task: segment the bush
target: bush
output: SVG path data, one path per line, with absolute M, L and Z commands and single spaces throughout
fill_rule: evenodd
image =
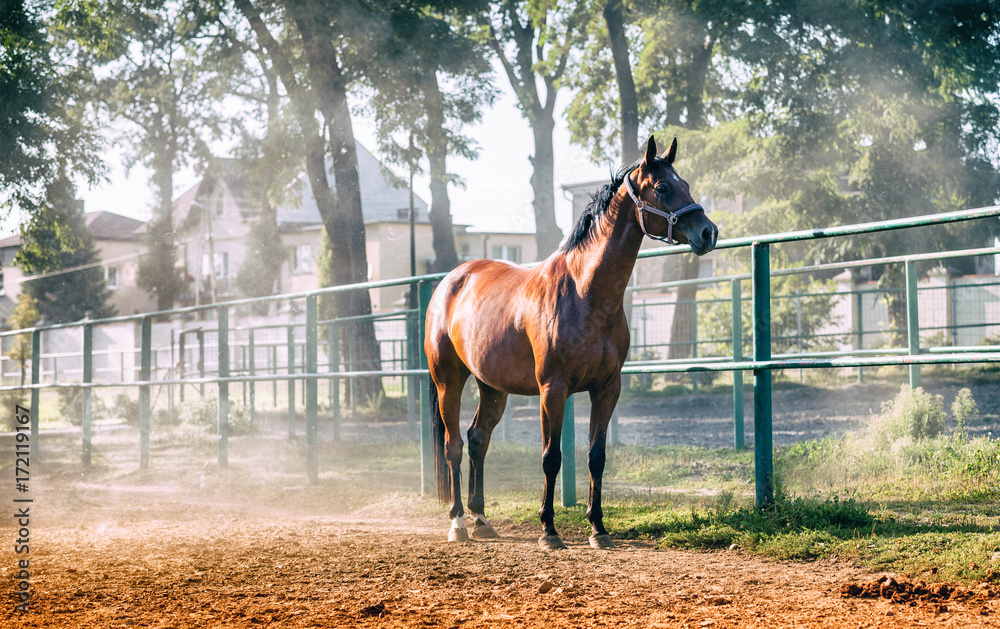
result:
M 78 426 L 82 425 L 83 413 L 83 389 L 76 387 L 58 389 L 59 409 L 61 417 L 69 422 L 72 426 Z
M 895 446 L 907 438 L 912 442 L 916 442 L 934 437 L 940 434 L 944 429 L 946 416 L 943 409 L 943 397 L 939 395 L 931 395 L 919 387 L 915 390 L 905 383 L 897 395 L 890 401 L 883 404 L 881 414 L 874 417 L 868 428 L 869 436 L 877 449 L 886 450 Z
M 114 413 L 119 419 L 124 419 L 127 424 L 134 427 L 139 425 L 140 415 L 138 400 L 133 400 L 127 393 L 121 393 L 116 396 L 114 403 Z
M 205 398 L 199 403 L 190 405 L 182 416 L 185 421 L 193 425 L 203 427 L 207 432 L 216 433 L 218 429 L 218 402 L 216 398 Z M 238 436 L 254 434 L 259 433 L 259 427 L 256 423 L 251 421 L 248 411 L 243 405 L 230 400 L 229 409 L 229 436 Z
M 16 389 L 0 392 L 0 430 L 5 431 L 13 431 L 15 426 L 15 418 L 16 406 L 27 408 L 30 404 L 28 393 L 26 389 Z
M 968 435 L 968 427 L 980 418 L 980 413 L 975 401 L 972 396 L 970 389 L 964 387 L 958 393 L 951 406 L 952 414 L 956 422 L 956 436 L 962 439 L 966 439 Z

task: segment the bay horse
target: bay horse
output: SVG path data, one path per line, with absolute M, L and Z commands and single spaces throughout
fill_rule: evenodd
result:
M 484 461 L 493 430 L 502 418 L 508 394 L 541 395 L 542 464 L 545 480 L 539 516 L 544 530 L 539 545 L 548 550 L 567 548 L 554 528 L 554 488 L 562 457 L 560 446 L 564 409 L 568 395 L 587 390 L 592 404 L 589 437 L 590 486 L 587 515 L 592 527 L 590 545 L 603 550 L 615 546 L 603 523 L 601 491 L 607 429 L 621 390 L 621 370 L 630 346 L 630 333 L 622 302 L 644 236 L 688 245 L 700 256 L 714 249 L 719 229 L 706 217 L 704 209 L 692 199 L 688 184 L 678 176 L 672 165 L 677 154 L 677 140 L 658 158 L 655 138 L 649 137 L 643 158 L 620 171 L 597 193 L 559 250 L 531 269 L 501 260 L 476 260 L 463 263 L 447 275 L 433 293 L 427 312 L 424 345 L 431 377 L 430 390 L 438 496 L 444 504 L 450 503 L 450 541 L 469 541 L 460 490 L 463 442 L 458 428 L 462 390 L 470 374 L 476 378 L 481 398 L 469 431 L 469 510 L 473 520 L 472 538 L 497 538 L 497 534 L 484 515 Z

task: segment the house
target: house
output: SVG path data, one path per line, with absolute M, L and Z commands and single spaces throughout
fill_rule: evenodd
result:
M 113 293 L 112 301 L 120 315 L 148 311 L 155 308 L 155 301 L 149 298 L 148 294 L 136 285 L 139 257 L 143 250 L 135 231 L 145 223 L 138 220 L 105 211 L 85 213 L 85 225 L 94 238 L 99 259 L 103 262 L 106 285 Z M 0 239 L 0 323 L 6 320 L 12 312 L 23 282 L 27 281 L 22 270 L 14 264 L 14 258 L 22 243 L 19 234 Z
M 233 281 L 246 256 L 246 243 L 250 222 L 258 216 L 261 204 L 256 200 L 259 193 L 241 172 L 235 160 L 221 159 L 195 184 L 175 200 L 173 217 L 178 236 L 179 257 L 190 280 L 189 288 L 177 305 L 196 305 L 240 297 Z M 412 200 L 417 275 L 430 272 L 434 256 L 428 204 L 417 195 L 411 195 L 404 182 L 389 171 L 358 142 L 357 149 L 362 206 L 365 228 L 369 281 L 410 276 L 410 208 Z M 320 288 L 318 263 L 322 252 L 324 229 L 306 174 L 301 172 L 290 186 L 286 201 L 275 209 L 281 242 L 288 254 L 275 293 L 296 293 Z M 510 226 L 499 231 L 483 231 L 467 225 L 454 225 L 456 245 L 461 259 L 484 257 L 502 258 L 520 262 L 534 260 L 534 235 L 522 226 Z M 386 311 L 404 307 L 406 286 L 395 286 L 370 290 L 373 311 Z
M 259 216 L 261 206 L 258 188 L 242 172 L 236 159 L 218 159 L 202 178 L 173 201 L 173 217 L 179 262 L 189 283 L 175 306 L 189 306 L 241 298 L 234 280 L 247 255 L 246 244 L 251 222 Z M 360 183 L 367 244 L 368 281 L 410 276 L 410 193 L 407 187 L 361 145 L 357 144 Z M 274 293 L 297 293 L 320 287 L 318 264 L 322 249 L 324 228 L 305 173 L 301 173 L 290 186 L 287 198 L 276 210 L 280 240 L 287 253 Z M 156 301 L 137 285 L 138 262 L 145 249 L 141 236 L 147 223 L 106 211 L 85 214 L 87 227 L 95 239 L 115 308 L 122 315 L 156 310 Z M 454 225 L 455 244 L 461 260 L 485 257 L 506 259 L 521 263 L 536 259 L 532 226 L 503 221 L 487 230 L 468 225 Z M 12 262 L 21 242 L 17 235 L 0 240 L 0 318 L 12 312 L 23 273 Z M 428 204 L 418 196 L 412 195 L 417 274 L 429 273 L 434 257 Z M 406 286 L 371 289 L 372 306 L 375 311 L 387 311 L 404 307 Z

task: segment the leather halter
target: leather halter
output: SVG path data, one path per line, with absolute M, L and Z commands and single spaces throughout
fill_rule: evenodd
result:
M 673 212 L 664 211 L 647 204 L 639 198 L 633 187 L 630 176 L 637 168 L 634 168 L 625 175 L 626 190 L 639 210 L 638 214 L 640 227 L 644 235 L 650 238 L 671 244 L 681 244 L 673 242 L 672 235 L 672 230 L 673 226 L 681 216 L 695 210 L 705 210 L 699 203 L 692 203 Z M 668 229 L 667 236 L 663 237 L 650 234 L 646 229 L 644 225 L 644 212 L 647 211 L 664 218 L 668 221 Z

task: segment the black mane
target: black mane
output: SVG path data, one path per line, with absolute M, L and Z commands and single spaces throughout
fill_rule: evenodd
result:
M 622 168 L 616 172 L 612 171 L 612 181 L 600 188 L 598 192 L 590 194 L 591 200 L 587 207 L 575 224 L 561 248 L 564 252 L 572 251 L 587 241 L 597 220 L 608 208 L 612 199 L 624 181 L 625 176 L 637 166 L 633 164 Z

